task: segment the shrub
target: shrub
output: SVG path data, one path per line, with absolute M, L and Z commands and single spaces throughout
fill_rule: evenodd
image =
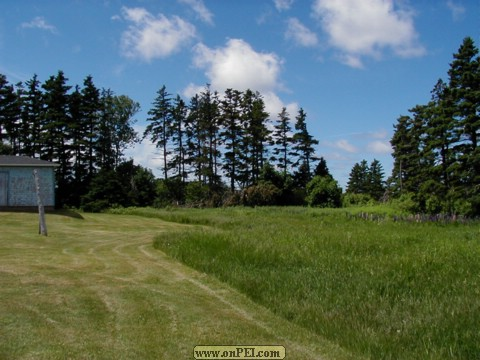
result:
M 195 181 L 187 184 L 185 188 L 185 200 L 188 205 L 196 207 L 204 207 L 209 200 L 209 190 L 208 186 L 199 181 Z
M 368 194 L 347 193 L 343 195 L 343 200 L 342 202 L 344 207 L 353 206 L 362 206 L 371 204 L 375 203 L 375 200 Z
M 342 190 L 339 186 L 336 180 L 329 176 L 315 176 L 307 185 L 306 191 L 307 193 L 306 200 L 309 206 L 322 207 L 341 207 Z
M 282 193 L 280 189 L 270 182 L 266 181 L 267 182 L 261 182 L 257 185 L 253 185 L 244 190 L 243 199 L 244 205 L 251 206 L 262 206 L 275 205 L 277 202 L 279 197 Z

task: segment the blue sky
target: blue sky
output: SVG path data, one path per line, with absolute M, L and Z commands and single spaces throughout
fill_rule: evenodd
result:
M 141 132 L 157 90 L 164 84 L 170 93 L 181 95 L 187 100 L 207 83 L 221 93 L 228 87 L 240 90 L 250 88 L 263 94 L 272 119 L 286 106 L 293 120 L 300 106 L 306 111 L 309 130 L 319 142 L 317 153 L 325 158 L 332 174 L 345 188 L 352 165 L 363 160 L 380 160 L 388 177 L 393 163 L 389 142 L 396 119 L 417 104 L 425 104 L 438 77 L 446 79 L 452 56 L 458 49 L 464 37 L 471 36 L 480 48 L 480 1 L 474 0 L 142 0 L 135 1 L 106 0 L 2 0 L 0 4 L 0 71 L 13 83 L 30 79 L 36 73 L 42 82 L 62 69 L 72 85 L 81 85 L 86 75 L 92 75 L 97 87 L 111 88 L 118 95 L 124 94 L 139 102 L 143 110 L 137 116 L 136 129 Z M 159 161 L 153 145 L 145 142 L 127 152 L 137 162 L 156 171 Z

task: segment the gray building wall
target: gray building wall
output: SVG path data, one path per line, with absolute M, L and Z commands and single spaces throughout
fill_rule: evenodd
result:
M 21 167 L 17 166 L 13 167 L 4 166 L 0 166 L 0 207 L 28 207 L 37 206 L 37 199 L 35 182 L 32 170 L 37 169 L 40 181 L 41 197 L 44 207 L 55 207 L 55 179 L 53 167 Z

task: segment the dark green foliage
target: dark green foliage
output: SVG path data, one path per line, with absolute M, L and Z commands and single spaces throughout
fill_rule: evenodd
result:
M 309 206 L 316 207 L 340 207 L 341 205 L 342 190 L 339 186 L 336 180 L 331 177 L 327 176 L 323 177 L 319 176 L 315 176 L 307 185 L 306 190 L 306 200 Z
M 209 201 L 210 197 L 210 192 L 208 186 L 199 181 L 193 181 L 195 182 L 190 182 L 186 185 L 185 190 L 185 198 L 186 202 L 189 206 L 198 207 L 205 207 Z
M 384 195 L 385 191 L 384 171 L 380 161 L 374 159 L 369 167 L 366 160 L 362 160 L 360 163 L 356 163 L 351 170 L 346 192 L 349 194 L 357 194 L 366 195 L 370 198 L 378 201 Z
M 317 165 L 313 173 L 313 176 L 331 176 L 331 175 L 327 166 L 326 160 L 322 157 L 320 157 Z
M 217 206 L 229 201 L 246 189 L 264 189 L 267 181 L 280 191 L 280 195 L 260 202 L 283 205 L 304 204 L 306 184 L 312 179 L 312 166 L 316 160 L 314 146 L 319 143 L 308 133 L 305 113 L 302 108 L 296 117 L 294 132 L 288 114 L 284 107 L 272 132 L 262 95 L 249 89 L 243 92 L 228 88 L 222 97 L 207 84 L 204 90 L 192 97 L 188 106 L 178 94 L 174 99 L 165 86 L 161 87 L 148 114 L 147 125 L 143 135 L 156 145 L 162 159 L 163 182 L 160 186 L 156 206 L 172 204 L 202 206 L 213 205 Z M 85 78 L 82 86 L 70 86 L 64 72 L 60 71 L 41 85 L 36 76 L 24 84 L 10 85 L 3 74 L 0 79 L 0 151 L 4 153 L 37 157 L 58 163 L 57 178 L 57 201 L 59 206 L 81 206 L 81 198 L 97 210 L 109 204 L 141 203 L 145 200 L 132 201 L 130 193 L 128 200 L 110 199 L 99 188 L 98 176 L 114 187 L 115 181 L 108 180 L 122 164 L 124 151 L 139 140 L 133 128 L 134 118 L 140 108 L 138 103 L 123 95 L 118 96 L 109 89 L 97 89 L 90 75 Z M 323 158 L 318 168 L 321 174 L 329 173 Z M 270 156 L 275 167 L 266 164 Z M 231 194 L 226 194 L 225 179 Z M 93 203 L 98 194 L 98 204 Z
M 229 179 L 230 190 L 233 194 L 236 184 L 239 179 L 239 169 L 241 166 L 241 142 L 243 138 L 243 130 L 241 122 L 241 94 L 238 90 L 228 89 L 225 92 L 224 98 L 220 103 L 220 107 L 222 115 L 221 120 L 223 131 L 219 134 L 222 136 L 225 149 L 224 155 L 223 168 L 225 172 L 225 176 Z
M 274 126 L 274 130 L 272 136 L 272 147 L 273 145 L 272 155 L 270 159 L 282 172 L 284 179 L 286 179 L 293 161 L 292 156 L 296 156 L 296 154 L 293 150 L 293 138 L 291 135 L 291 128 L 289 115 L 285 107 L 283 107 L 281 112 L 278 114 L 278 118 Z
M 478 50 L 475 46 L 472 38 L 466 37 L 450 65 L 448 82 L 438 80 L 433 90 L 431 101 L 425 105 L 418 105 L 411 109 L 411 116 L 401 116 L 398 120 L 391 142 L 393 148 L 394 166 L 391 178 L 389 180 L 389 191 L 395 196 L 411 194 L 411 200 L 415 202 L 417 211 L 433 213 L 438 212 L 479 216 L 478 201 L 480 193 L 480 152 L 478 148 L 478 135 L 480 131 L 480 59 Z
M 278 204 L 280 197 L 283 191 L 269 181 L 264 182 L 260 181 L 257 185 L 253 185 L 247 188 L 243 192 L 243 204 L 249 206 L 270 206 Z
M 28 156 L 56 162 L 59 166 L 56 170 L 56 198 L 57 206 L 80 206 L 80 198 L 89 192 L 93 177 L 103 170 L 113 171 L 122 162 L 124 150 L 138 140 L 132 126 L 134 122 L 133 118 L 139 109 L 139 104 L 124 95 L 117 96 L 110 90 L 100 90 L 95 87 L 91 76 L 86 77 L 82 87 L 78 86 L 73 87 L 68 84 L 68 80 L 61 70 L 56 75 L 49 77 L 42 85 L 36 75 L 24 84 L 19 83 L 15 87 L 7 83 L 5 76 L 0 75 L 0 144 L 1 152 L 6 154 Z
M 96 212 L 104 210 L 111 207 L 122 206 L 122 207 L 135 206 L 143 207 L 153 205 L 154 200 L 157 192 L 155 179 L 151 171 L 137 165 L 134 165 L 132 160 L 121 163 L 115 170 L 103 169 L 93 179 L 88 192 L 82 199 L 82 207 L 85 211 Z
M 168 93 L 164 84 L 157 92 L 157 96 L 154 101 L 152 109 L 147 113 L 150 117 L 146 119 L 149 123 L 144 132 L 143 138 L 148 138 L 161 152 L 161 156 L 163 161 L 163 165 L 162 167 L 165 181 L 168 177 L 168 172 L 169 168 L 167 159 L 170 154 L 170 152 L 167 147 L 173 131 L 173 114 L 171 102 L 171 94 Z
M 177 206 L 185 204 L 185 191 L 186 183 L 177 177 L 176 178 L 168 179 L 167 180 L 161 179 L 157 180 L 156 185 L 156 197 L 154 202 L 154 206 L 158 208 L 164 207 L 172 205 Z
M 297 161 L 293 165 L 298 168 L 297 174 L 301 175 L 297 177 L 297 181 L 301 188 L 305 188 L 306 184 L 312 179 L 311 168 L 314 162 L 318 160 L 314 155 L 315 151 L 314 145 L 318 145 L 318 140 L 314 139 L 307 129 L 306 114 L 301 107 L 296 117 L 295 130 L 297 131 L 293 136 L 293 141 L 294 143 L 293 148 L 294 152 L 297 157 Z
M 7 141 L 14 152 L 18 151 L 20 144 L 20 138 L 21 134 L 20 127 L 20 117 L 21 113 L 19 97 L 13 85 L 8 83 L 7 79 L 4 75 L 0 74 L 0 143 Z

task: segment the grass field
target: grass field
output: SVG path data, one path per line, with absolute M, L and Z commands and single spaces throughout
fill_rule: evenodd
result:
M 352 216 L 344 210 L 321 210 L 301 208 L 229 208 L 231 209 L 150 211 L 130 210 L 148 216 L 158 216 L 167 220 L 210 225 L 180 232 L 173 237 L 166 233 L 159 234 L 155 241 L 155 246 L 199 271 L 214 275 L 280 316 L 338 344 L 352 352 L 355 356 L 376 359 L 480 359 L 480 227 L 478 223 L 461 224 L 396 222 L 388 218 L 377 221 L 367 221 Z
M 103 214 L 47 214 L 48 237 L 38 236 L 38 218 L 36 214 L 0 213 L 0 359 L 192 359 L 194 345 L 204 344 L 285 345 L 288 359 L 358 359 L 331 342 L 316 334 L 280 317 L 249 299 L 238 291 L 207 274 L 193 270 L 153 248 L 153 238 L 159 235 L 166 246 L 170 242 L 180 245 L 190 234 L 217 233 L 200 224 L 230 224 L 230 216 L 211 219 L 214 212 L 180 214 L 169 212 L 162 213 L 170 222 L 159 219 L 160 212 L 145 210 L 140 216 Z

